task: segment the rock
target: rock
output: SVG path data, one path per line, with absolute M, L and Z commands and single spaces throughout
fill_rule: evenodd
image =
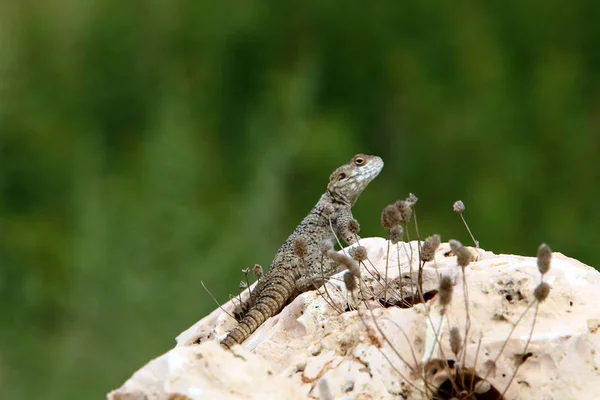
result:
M 203 399 L 303 399 L 299 389 L 291 382 L 275 375 L 269 368 L 268 363 L 240 347 L 236 349 L 235 353 L 226 351 L 215 341 L 208 341 L 198 345 L 176 347 L 163 355 L 151 361 L 138 371 L 119 389 L 110 393 L 107 398 L 114 400 L 136 400 L 157 399 L 180 400 Z
M 536 302 L 533 293 L 541 280 L 535 258 L 510 255 L 497 255 L 480 249 L 468 248 L 473 260 L 463 271 L 457 264 L 448 244 L 444 242 L 436 251 L 434 260 L 425 264 L 422 278 L 425 303 L 403 305 L 401 297 L 410 302 L 418 279 L 418 250 L 416 242 L 390 245 L 387 263 L 388 242 L 380 237 L 360 240 L 368 251 L 369 261 L 362 267 L 362 287 L 351 294 L 345 290 L 341 273 L 333 277 L 324 288 L 300 295 L 278 315 L 268 320 L 241 346 L 234 346 L 233 352 L 222 349 L 214 339 L 223 337 L 236 323 L 220 308 L 178 336 L 176 347 L 140 369 L 122 387 L 108 394 L 109 399 L 285 399 L 308 398 L 363 399 L 428 399 L 436 391 L 464 385 L 477 391 L 480 399 L 497 397 L 504 392 L 505 399 L 560 399 L 595 398 L 600 391 L 600 313 L 596 296 L 600 288 L 600 272 L 560 253 L 554 253 L 550 270 L 543 278 L 552 287 L 548 298 L 542 303 Z M 443 309 L 437 292 L 441 275 L 449 276 L 453 284 L 451 302 Z M 452 327 L 459 333 L 457 356 L 452 352 L 449 337 Z M 232 313 L 237 303 L 229 301 L 222 309 Z

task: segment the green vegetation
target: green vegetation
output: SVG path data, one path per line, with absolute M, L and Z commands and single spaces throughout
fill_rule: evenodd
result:
M 200 1 L 149 2 L 105 0 L 32 2 L 0 2 L 0 394 L 7 399 L 95 399 L 117 386 L 146 361 L 173 346 L 173 337 L 216 307 L 200 285 L 201 279 L 223 301 L 237 291 L 242 269 L 261 262 L 266 268 L 280 243 L 319 198 L 331 170 L 359 151 L 382 156 L 387 165 L 354 208 L 364 236 L 386 235 L 379 223 L 381 207 L 414 191 L 419 198 L 419 227 L 423 239 L 434 232 L 469 243 L 469 236 L 451 206 L 456 199 L 465 200 L 468 222 L 485 250 L 529 254 L 541 242 L 552 243 L 554 249 L 599 267 L 600 213 L 600 3 L 592 1 L 448 2 L 403 2 L 241 1 L 208 3 Z

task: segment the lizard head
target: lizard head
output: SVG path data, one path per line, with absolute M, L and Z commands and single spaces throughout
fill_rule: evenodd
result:
M 328 192 L 336 200 L 351 206 L 354 204 L 361 193 L 372 180 L 379 174 L 382 169 L 384 164 L 382 159 L 377 156 L 361 154 L 357 154 L 347 163 L 338 168 L 331 174 L 328 186 Z

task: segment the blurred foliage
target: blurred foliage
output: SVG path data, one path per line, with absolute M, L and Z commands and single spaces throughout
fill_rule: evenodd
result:
M 590 1 L 561 2 L 553 0 L 436 2 L 194 1 L 24 0 L 0 3 L 0 354 L 0 392 L 5 399 L 94 399 L 120 384 L 143 363 L 171 347 L 174 336 L 216 307 L 200 285 L 202 279 L 223 303 L 237 288 L 242 269 L 258 262 L 267 267 L 275 250 L 323 192 L 329 173 L 359 151 L 383 156 L 387 166 L 360 199 L 354 213 L 362 223 L 362 236 L 384 235 L 378 216 L 383 206 L 414 191 L 420 199 L 417 207 L 422 237 L 433 233 L 470 242 L 458 216 L 451 211 L 453 200 L 464 199 L 467 219 L 484 249 L 533 255 L 540 243 L 599 267 L 600 211 L 600 2 Z

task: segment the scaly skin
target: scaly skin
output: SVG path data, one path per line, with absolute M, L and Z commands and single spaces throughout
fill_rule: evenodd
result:
M 353 219 L 351 209 L 359 196 L 366 187 L 379 173 L 383 167 L 382 158 L 375 156 L 358 154 L 347 163 L 337 169 L 331 174 L 327 190 L 314 207 L 279 249 L 271 265 L 270 271 L 259 280 L 248 303 L 249 310 L 238 324 L 221 342 L 224 347 L 228 348 L 247 339 L 265 320 L 279 313 L 286 304 L 301 293 L 310 289 L 305 280 L 300 279 L 306 269 L 315 270 L 321 260 L 321 246 L 325 242 L 335 243 L 335 235 L 343 239 L 349 245 L 355 243 L 357 237 L 348 230 L 348 222 Z M 293 244 L 296 238 L 303 238 L 307 245 L 307 255 L 301 259 L 294 254 Z M 323 214 L 326 207 L 333 211 L 329 217 Z

